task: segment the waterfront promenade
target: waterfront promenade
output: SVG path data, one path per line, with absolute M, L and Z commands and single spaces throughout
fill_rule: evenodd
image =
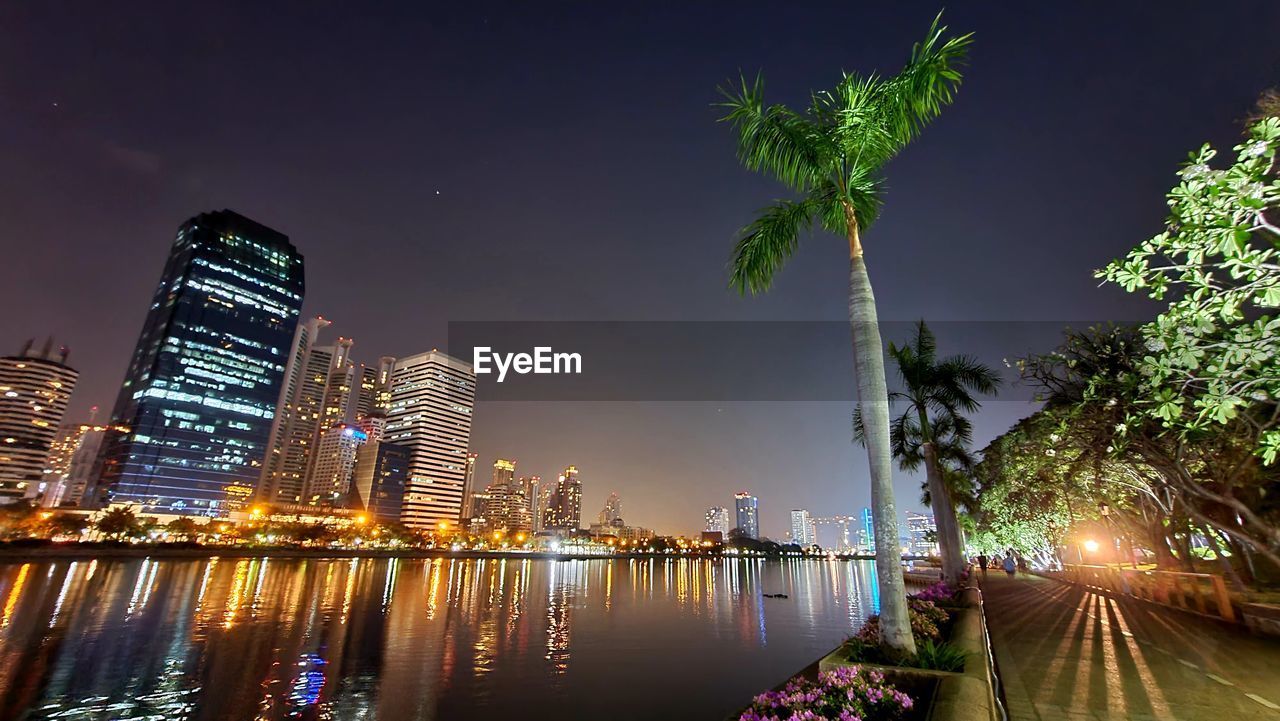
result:
M 1225 623 L 1131 599 L 1114 598 L 1039 576 L 1022 576 L 1010 581 L 1003 572 L 991 571 L 982 582 L 986 615 L 996 660 L 1005 689 L 1009 715 L 1015 721 L 1155 719 L 1186 721 L 1242 721 L 1246 719 L 1280 719 L 1280 642 L 1251 636 Z

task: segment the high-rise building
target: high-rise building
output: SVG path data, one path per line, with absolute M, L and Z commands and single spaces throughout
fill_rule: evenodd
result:
M 759 537 L 758 506 L 758 498 L 744 491 L 735 494 L 736 526 L 746 537 L 755 539 Z
M 382 356 L 376 366 L 361 366 L 355 404 L 355 420 L 359 423 L 365 419 L 374 418 L 385 419 L 390 406 L 390 380 L 395 361 L 394 357 Z
M 524 533 L 532 530 L 532 515 L 528 502 L 520 485 L 515 482 L 515 462 L 504 459 L 498 459 L 494 462 L 492 481 L 485 492 L 486 500 L 482 516 L 484 527 L 487 532 L 504 531 L 511 533 Z
M 576 466 L 568 466 L 558 478 L 544 514 L 544 529 L 565 532 L 575 532 L 581 529 L 581 502 L 582 484 Z
M 729 512 L 727 508 L 723 507 L 713 507 L 708 509 L 705 515 L 705 523 L 704 530 L 708 532 L 719 532 L 722 539 L 727 538 L 730 527 Z
M 310 503 L 317 493 L 309 487 L 319 465 L 331 466 L 342 461 L 335 458 L 320 459 L 319 450 L 320 441 L 336 425 L 345 420 L 355 366 L 350 359 L 353 342 L 342 337 L 333 345 L 318 345 L 318 335 L 332 323 L 319 316 L 299 325 L 294 338 L 290 360 L 285 371 L 285 383 L 278 401 L 266 458 L 259 481 L 258 499 L 270 503 Z M 338 450 L 331 441 L 330 451 Z
M 109 426 L 92 424 L 98 408 L 94 407 L 90 415 L 90 423 L 64 424 L 60 429 L 52 445 L 48 465 L 44 479 L 45 489 L 41 502 L 45 507 L 70 506 L 95 506 L 96 480 L 101 471 L 100 454 L 103 441 L 109 431 L 125 432 L 128 428 L 113 428 Z
M 600 524 L 611 525 L 622 519 L 620 496 L 615 492 L 611 492 L 606 501 L 605 505 L 598 516 L 598 520 Z
M 34 351 L 30 340 L 17 355 L 0 358 L 0 504 L 10 503 L 39 494 L 49 464 L 50 452 L 78 378 L 78 372 L 66 364 L 68 352 L 65 348 L 54 350 L 51 338 L 40 351 Z
M 933 516 L 914 512 L 906 511 L 906 518 L 909 542 L 908 547 L 912 554 L 925 556 L 937 554 L 936 527 Z
M 558 483 L 548 483 L 541 486 L 538 492 L 537 506 L 534 510 L 534 518 L 535 530 L 541 531 L 548 530 L 549 522 L 552 518 L 552 504 L 555 497 Z
M 493 473 L 490 488 L 497 486 L 509 486 L 513 485 L 515 477 L 515 462 L 504 459 L 496 459 L 493 468 Z
M 471 425 L 475 394 L 475 375 L 470 364 L 434 350 L 396 360 L 391 379 L 391 400 L 385 440 L 408 448 L 410 454 L 409 477 L 406 485 L 402 521 L 413 528 L 435 528 L 441 523 L 455 524 L 461 519 Z
M 404 487 L 408 476 L 409 453 L 407 448 L 386 442 L 370 441 L 358 450 L 349 503 L 350 507 L 364 510 L 378 523 L 391 523 L 399 521 L 403 502 Z
M 531 531 L 541 530 L 541 512 L 539 502 L 541 480 L 539 476 L 531 476 L 518 478 L 518 485 L 526 501 L 530 514 Z
M 863 507 L 861 515 L 863 527 L 861 540 L 864 542 L 866 551 L 875 554 L 875 542 L 874 519 L 871 509 L 868 507 Z
M 807 509 L 792 509 L 791 514 L 791 538 L 792 542 L 801 546 L 809 546 L 814 544 L 816 539 L 816 529 L 813 518 Z
M 476 492 L 475 481 L 475 473 L 478 455 L 472 451 L 467 454 L 464 476 L 464 493 L 461 516 L 464 521 L 478 515 L 474 500 L 474 496 Z
M 224 516 L 227 486 L 253 486 L 259 480 L 304 294 L 303 259 L 286 236 L 228 210 L 198 215 L 180 226 L 149 310 L 113 413 L 113 425 L 130 428 L 106 442 L 103 476 L 113 500 L 138 503 L 147 511 Z
M 309 504 L 331 507 L 339 507 L 344 505 L 350 493 L 353 474 L 359 449 L 368 441 L 368 436 L 363 430 L 351 424 L 337 423 L 322 434 L 314 450 L 315 458 L 307 485 L 305 501 Z

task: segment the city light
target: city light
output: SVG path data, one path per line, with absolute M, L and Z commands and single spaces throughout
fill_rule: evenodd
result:
M 1088 539 L 1083 542 L 1084 549 L 1090 553 L 1095 553 L 1100 549 L 1100 544 L 1096 540 Z

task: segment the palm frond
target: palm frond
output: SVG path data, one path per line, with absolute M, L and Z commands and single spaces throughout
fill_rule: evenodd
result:
M 807 198 L 799 202 L 783 200 L 761 211 L 757 218 L 744 230 L 733 251 L 730 285 L 741 293 L 760 293 L 768 290 L 775 274 L 797 249 L 800 235 L 811 228 L 815 216 L 820 210 L 815 199 Z
M 791 189 L 804 193 L 829 174 L 832 166 L 829 140 L 819 126 L 783 105 L 765 106 L 763 98 L 763 78 L 758 74 L 753 84 L 741 76 L 737 86 L 721 87 L 718 92 L 726 99 L 718 105 L 727 111 L 720 121 L 729 123 L 738 135 L 738 157 L 749 170 L 769 172 Z
M 887 130 L 894 138 L 900 148 L 915 138 L 925 126 L 939 115 L 942 109 L 953 101 L 962 77 L 961 68 L 964 64 L 973 39 L 973 33 L 945 38 L 948 28 L 941 24 L 942 12 L 933 21 L 924 41 L 913 46 L 911 57 L 906 66 L 895 76 L 883 84 L 881 101 Z

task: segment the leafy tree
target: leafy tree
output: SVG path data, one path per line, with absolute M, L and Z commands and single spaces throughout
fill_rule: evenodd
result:
M 83 515 L 67 513 L 59 513 L 49 519 L 49 525 L 54 535 L 81 536 L 85 529 L 91 525 L 87 517 Z
M 118 507 L 107 510 L 96 522 L 96 530 L 111 539 L 118 540 L 136 534 L 141 527 L 136 516 L 130 508 Z
M 166 531 L 171 535 L 187 541 L 192 541 L 199 531 L 199 527 L 194 520 L 188 517 L 182 517 L 170 521 L 165 527 Z
M 814 92 L 808 107 L 800 111 L 763 102 L 763 79 L 723 89 L 725 120 L 737 131 L 739 160 L 749 169 L 773 176 L 800 198 L 779 201 L 764 210 L 743 232 L 732 254 L 731 283 L 740 293 L 768 291 L 776 274 L 799 246 L 799 238 L 816 225 L 847 240 L 850 262 L 849 309 L 859 404 L 864 420 L 869 457 L 884 645 L 893 656 L 914 654 L 899 558 L 897 522 L 892 483 L 888 398 L 882 345 L 861 233 L 873 223 L 881 205 L 883 167 L 920 133 L 953 99 L 961 79 L 960 69 L 971 41 L 971 34 L 948 38 L 938 16 L 923 42 L 916 44 L 906 65 L 896 76 L 845 74 L 834 89 Z
M 942 561 L 944 579 L 955 583 L 967 566 L 955 506 L 946 475 L 948 461 L 971 466 L 966 448 L 971 436 L 970 424 L 961 412 L 975 412 L 981 407 L 974 394 L 993 394 L 1000 380 L 996 372 L 969 356 L 960 355 L 939 359 L 934 336 L 922 319 L 916 326 L 914 338 L 905 346 L 889 345 L 889 356 L 893 359 L 904 390 L 890 394 L 890 400 L 901 405 L 904 411 L 891 424 L 891 441 L 894 454 L 903 470 L 914 471 L 924 464 L 928 499 L 933 509 Z M 855 436 L 865 438 L 861 414 L 855 414 Z
M 1274 108 L 1259 104 L 1269 114 L 1253 123 L 1246 141 L 1235 147 L 1236 161 L 1225 169 L 1212 168 L 1217 152 L 1206 143 L 1179 172 L 1180 184 L 1168 194 L 1170 212 L 1165 230 L 1096 274 L 1130 292 L 1141 291 L 1168 306 L 1143 332 L 1147 347 L 1138 369 L 1144 397 L 1128 423 L 1140 423 L 1140 417 L 1152 418 L 1183 437 L 1242 420 L 1260 431 L 1257 451 L 1269 465 L 1280 452 L 1280 319 L 1274 314 L 1280 305 L 1280 180 L 1275 159 L 1280 143 L 1280 120 Z

